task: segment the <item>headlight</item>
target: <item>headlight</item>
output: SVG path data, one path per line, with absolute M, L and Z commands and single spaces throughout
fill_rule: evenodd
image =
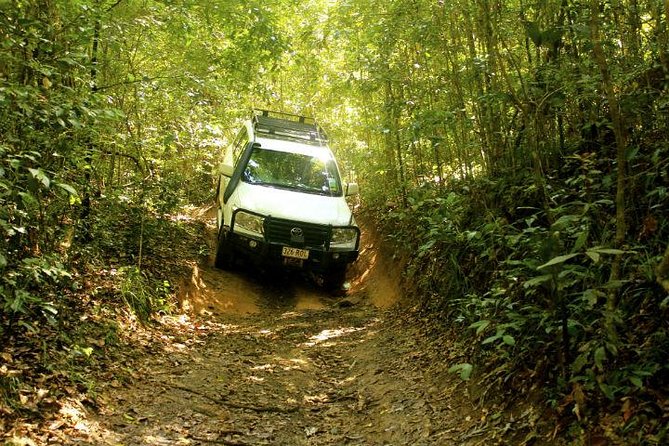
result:
M 358 236 L 358 231 L 354 229 L 350 228 L 336 228 L 332 230 L 331 246 L 338 248 L 344 248 L 355 249 Z
M 257 236 L 262 236 L 264 232 L 263 228 L 264 224 L 264 218 L 256 215 L 243 212 L 237 212 L 235 216 L 233 231 Z

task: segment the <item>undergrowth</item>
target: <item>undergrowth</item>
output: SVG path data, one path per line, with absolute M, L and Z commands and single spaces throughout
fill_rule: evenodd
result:
M 406 277 L 420 302 L 421 312 L 448 328 L 458 327 L 464 345 L 469 345 L 469 361 L 454 365 L 451 370 L 467 380 L 473 372 L 483 385 L 507 391 L 507 395 L 527 396 L 532 388 L 542 387 L 545 402 L 569 427 L 567 433 L 577 439 L 582 432 L 603 431 L 613 441 L 637 444 L 660 444 L 668 440 L 669 396 L 666 391 L 669 380 L 669 296 L 656 281 L 655 273 L 669 238 L 669 222 L 661 217 L 669 214 L 668 180 L 660 171 L 647 173 L 643 191 L 630 207 L 628 243 L 623 249 L 613 249 L 614 225 L 613 182 L 591 155 L 569 157 L 561 172 L 553 172 L 542 191 L 530 175 L 509 174 L 497 180 L 486 178 L 451 185 L 447 190 L 428 185 L 409 193 L 407 208 L 384 209 L 378 216 L 385 232 L 411 254 Z M 609 280 L 613 256 L 622 256 L 623 280 Z M 621 417 L 613 428 L 603 422 L 607 413 Z M 606 304 L 613 294 L 618 304 L 612 312 Z
M 61 243 L 56 254 L 38 257 L 30 255 L 3 265 L 0 281 L 0 418 L 9 420 L 57 410 L 58 399 L 81 395 L 94 399 L 96 376 L 112 373 L 122 380 L 122 372 L 117 365 L 125 363 L 123 339 L 130 334 L 119 332 L 138 323 L 151 325 L 156 315 L 171 312 L 176 304 L 172 283 L 206 252 L 205 228 L 201 222 L 151 210 L 147 206 L 125 201 L 101 198 L 95 205 L 86 229 L 88 236 L 86 241 L 80 239 L 81 229 L 75 222 L 62 231 L 68 238 Z

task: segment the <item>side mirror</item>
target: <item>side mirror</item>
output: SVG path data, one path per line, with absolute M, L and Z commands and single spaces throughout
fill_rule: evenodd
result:
M 350 196 L 357 195 L 359 192 L 359 187 L 357 183 L 347 183 L 346 188 L 346 196 Z
M 219 169 L 221 174 L 224 176 L 228 177 L 232 177 L 234 171 L 234 167 L 231 165 L 223 163 L 224 164 L 221 164 Z

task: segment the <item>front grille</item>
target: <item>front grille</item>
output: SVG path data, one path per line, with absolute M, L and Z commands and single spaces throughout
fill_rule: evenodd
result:
M 302 247 L 324 248 L 328 242 L 330 231 L 330 226 L 294 221 L 267 217 L 264 224 L 264 231 L 266 240 L 271 243 L 279 243 L 287 245 Z M 302 229 L 303 237 L 303 242 L 291 235 L 291 231 L 295 228 Z

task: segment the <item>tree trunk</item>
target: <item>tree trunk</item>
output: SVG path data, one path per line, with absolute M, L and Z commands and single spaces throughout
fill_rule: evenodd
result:
M 599 0 L 591 0 L 591 17 L 590 28 L 593 47 L 593 56 L 602 76 L 602 85 L 609 107 L 609 112 L 617 148 L 617 179 L 615 204 L 616 208 L 616 231 L 614 243 L 616 248 L 622 248 L 625 242 L 626 228 L 625 212 L 626 162 L 627 136 L 623 124 L 623 119 L 611 77 L 608 64 L 600 41 L 599 24 L 599 18 L 600 4 Z M 621 255 L 616 255 L 611 268 L 610 281 L 616 281 L 620 279 Z M 607 309 L 612 313 L 617 306 L 617 293 L 611 292 L 607 301 Z

